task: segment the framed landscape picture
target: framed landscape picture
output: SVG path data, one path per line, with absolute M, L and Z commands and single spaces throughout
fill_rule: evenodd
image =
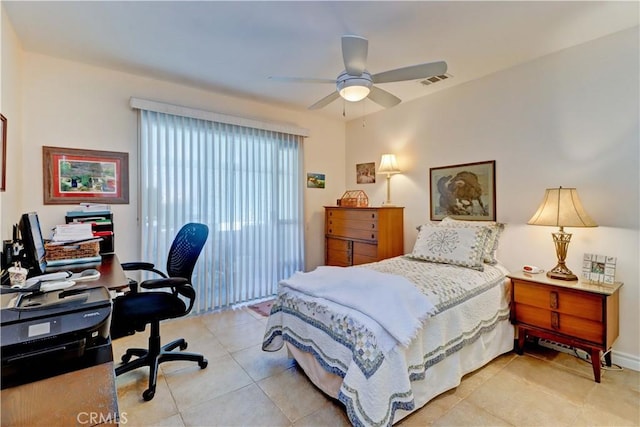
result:
M 86 203 L 129 204 L 128 153 L 53 147 L 43 146 L 43 168 L 44 204 L 69 204 Z
M 475 220 L 496 221 L 495 161 L 480 162 L 455 165 L 442 167 L 430 168 L 430 220 L 441 220 L 448 216 L 465 220 Z

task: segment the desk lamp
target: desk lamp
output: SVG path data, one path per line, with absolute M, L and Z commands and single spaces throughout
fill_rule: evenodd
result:
M 586 212 L 580 200 L 576 188 L 556 188 L 546 189 L 544 198 L 537 211 L 527 223 L 531 225 L 554 226 L 558 226 L 560 230 L 556 233 L 552 233 L 557 255 L 557 265 L 546 274 L 549 278 L 565 280 L 578 280 L 577 276 L 572 273 L 571 270 L 566 267 L 565 262 L 569 244 L 572 234 L 564 232 L 564 227 L 597 227 L 597 225 Z
M 381 159 L 380 166 L 378 172 L 380 174 L 386 174 L 386 200 L 382 205 L 389 206 L 395 206 L 391 203 L 390 196 L 390 183 L 391 175 L 401 172 L 398 166 L 395 154 L 383 154 Z

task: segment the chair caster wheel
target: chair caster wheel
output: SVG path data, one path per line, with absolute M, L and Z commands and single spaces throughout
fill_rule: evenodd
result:
M 122 363 L 126 364 L 127 363 L 130 361 L 132 356 L 127 354 L 126 354 L 121 357 L 121 359 Z
M 144 391 L 142 396 L 145 401 L 149 401 L 152 400 L 155 394 L 155 390 L 148 389 Z
M 205 369 L 208 365 L 208 363 L 207 359 L 204 359 L 200 362 L 198 362 L 199 366 L 201 369 Z
M 180 347 L 180 350 L 184 351 L 183 350 L 187 349 L 188 345 L 189 344 L 185 341 L 183 345 L 180 345 L 179 349 Z

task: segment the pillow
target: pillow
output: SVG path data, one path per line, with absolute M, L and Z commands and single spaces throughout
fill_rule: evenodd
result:
M 489 228 L 473 227 L 447 227 L 440 225 L 433 225 L 426 224 L 422 225 L 412 252 L 408 256 L 412 258 L 433 262 L 462 266 L 482 271 L 484 270 L 483 263 L 484 250 L 489 233 Z
M 499 239 L 501 234 L 504 229 L 504 224 L 493 221 L 477 221 L 459 220 L 449 217 L 445 217 L 441 222 L 442 226 L 453 227 L 484 227 L 489 229 L 490 231 L 486 244 L 483 258 L 486 263 L 493 265 L 497 264 L 498 262 L 496 255 L 499 243 Z

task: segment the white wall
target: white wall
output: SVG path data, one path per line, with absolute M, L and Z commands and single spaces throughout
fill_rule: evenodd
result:
M 91 66 L 29 52 L 23 52 L 24 59 L 21 92 L 23 121 L 22 128 L 23 137 L 22 150 L 24 160 L 18 170 L 20 192 L 22 196 L 19 211 L 38 211 L 44 230 L 64 221 L 64 213 L 73 206 L 43 205 L 42 181 L 42 146 L 94 149 L 128 152 L 130 165 L 130 205 L 112 205 L 116 238 L 116 251 L 121 261 L 139 259 L 137 211 L 137 113 L 128 106 L 130 96 L 161 101 L 226 114 L 294 124 L 310 130 L 310 137 L 304 141 L 305 171 L 325 173 L 327 177 L 326 189 L 305 189 L 306 242 L 307 268 L 312 268 L 324 262 L 322 206 L 335 200 L 335 194 L 342 191 L 344 179 L 344 124 L 306 112 L 295 111 L 255 102 L 216 94 L 188 87 Z M 16 222 L 16 218 L 3 218 L 3 238 L 7 238 L 11 222 Z
M 392 176 L 392 202 L 405 207 L 405 251 L 411 251 L 416 237 L 415 226 L 429 219 L 429 168 L 488 160 L 496 160 L 497 219 L 507 224 L 498 257 L 512 271 L 528 263 L 551 269 L 556 261 L 551 235 L 557 229 L 525 225 L 542 199 L 545 187 L 577 187 L 587 211 L 601 227 L 593 229 L 567 229 L 573 236 L 567 260 L 568 267 L 579 273 L 583 252 L 603 254 L 618 257 L 617 280 L 625 282 L 621 292 L 621 333 L 614 347 L 616 357 L 640 371 L 639 262 L 640 181 L 639 174 L 639 56 L 638 27 L 547 56 L 531 62 L 368 116 L 364 128 L 360 119 L 347 124 L 346 167 L 347 187 L 364 190 L 377 205 L 385 198 L 385 178 L 379 175 L 376 184 L 355 184 L 355 163 L 379 162 L 382 152 L 396 152 L 403 174 Z
M 22 155 L 21 145 L 22 137 L 21 129 L 22 117 L 22 106 L 20 89 L 22 85 L 22 52 L 20 43 L 2 5 L 0 9 L 1 36 L 0 57 L 0 111 L 7 119 L 6 184 L 6 192 L 0 192 L 0 230 L 2 239 L 11 238 L 11 224 L 15 223 L 20 212 L 21 192 L 19 188 L 19 173 L 21 169 Z

